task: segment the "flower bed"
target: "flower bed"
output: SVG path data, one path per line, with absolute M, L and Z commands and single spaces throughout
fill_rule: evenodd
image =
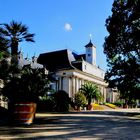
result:
M 111 108 L 116 109 L 118 107 L 116 105 L 109 103 L 105 103 L 105 105 Z
M 98 104 L 96 103 L 94 103 L 92 104 L 93 110 L 104 110 L 104 108 Z

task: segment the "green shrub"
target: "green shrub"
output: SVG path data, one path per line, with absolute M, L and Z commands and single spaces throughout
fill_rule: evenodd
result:
M 47 96 L 45 97 L 44 98 L 39 100 L 38 105 L 37 111 L 38 109 L 39 113 L 40 111 L 43 112 L 50 111 L 48 112 L 53 112 L 55 109 L 55 105 L 56 107 L 54 97 L 50 96 Z
M 54 97 L 55 105 L 55 111 L 61 112 L 65 112 L 69 110 L 70 99 L 67 92 L 63 91 L 64 90 L 60 90 L 56 92 L 55 92 L 53 96 Z
M 75 105 L 78 107 L 82 107 L 83 108 L 86 104 L 86 99 L 85 95 L 79 92 L 80 93 L 76 93 L 75 96 Z
M 44 96 L 44 95 L 48 90 L 49 81 L 46 77 L 45 72 L 44 74 L 44 69 L 32 69 L 31 66 L 27 66 L 23 67 L 18 76 L 14 77 L 9 77 L 9 82 L 8 80 L 6 84 L 5 82 L 5 85 L 2 91 L 2 94 L 8 98 L 10 102 L 14 103 L 19 102 L 37 102 L 40 96 Z
M 113 104 L 119 107 L 122 107 L 124 103 L 122 101 L 118 101 L 114 103 Z

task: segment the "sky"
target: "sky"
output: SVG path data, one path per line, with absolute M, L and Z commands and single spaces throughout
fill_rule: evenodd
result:
M 19 22 L 28 26 L 30 33 L 34 33 L 35 35 L 34 39 L 36 43 L 29 43 L 31 42 L 26 43 L 24 42 L 19 44 L 19 50 L 23 50 L 24 57 L 28 57 L 30 58 L 34 55 L 38 57 L 40 53 L 44 53 L 54 51 L 65 49 L 68 49 L 77 53 L 78 54 L 85 53 L 85 45 L 89 43 L 91 38 L 93 44 L 96 46 L 97 64 L 101 68 L 105 70 L 107 69 L 106 57 L 103 51 L 104 38 L 108 35 L 105 25 L 105 20 L 112 14 L 111 11 L 113 0 L 0 0 L 0 23 L 9 23 L 13 20 Z

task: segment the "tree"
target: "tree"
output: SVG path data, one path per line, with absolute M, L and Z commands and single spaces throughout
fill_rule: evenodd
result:
M 9 67 L 8 59 L 10 54 L 9 55 L 8 45 L 8 41 L 4 38 L 3 37 L 0 33 L 0 79 L 4 80 L 7 79 Z
M 8 45 L 8 41 L 4 38 L 3 37 L 0 33 L 0 60 L 2 60 L 8 57 L 9 56 Z
M 24 102 L 38 102 L 39 98 L 39 96 L 44 96 L 44 94 L 46 94 L 49 89 L 49 81 L 45 74 L 44 69 L 33 69 L 30 65 L 28 66 L 23 67 L 21 71 L 20 70 L 20 75 L 17 77 L 11 77 L 7 83 L 5 83 L 5 85 L 2 91 L 2 94 L 8 98 L 11 103 Z
M 8 41 L 8 44 L 11 49 L 11 57 L 12 55 L 11 65 L 12 65 L 15 72 L 17 71 L 18 63 L 18 47 L 20 42 L 25 41 L 30 42 L 34 42 L 34 38 L 33 40 L 34 34 L 30 34 L 28 31 L 28 27 L 25 25 L 23 25 L 20 21 L 19 23 L 14 21 L 11 21 L 10 24 L 5 24 L 7 23 L 1 24 L 0 25 L 0 34 L 4 39 Z
M 90 104 L 91 106 L 91 102 L 93 98 L 97 100 L 101 99 L 101 93 L 98 87 L 96 87 L 98 86 L 90 82 L 88 82 L 86 83 L 80 86 L 82 87 L 79 89 L 81 93 L 83 93 L 85 96 L 87 100 L 89 106 Z
M 140 73 L 140 38 L 139 40 L 140 32 L 140 1 L 138 0 L 133 1 L 131 0 L 115 0 L 113 4 L 112 11 L 112 16 L 109 16 L 107 20 L 106 21 L 106 28 L 109 33 L 109 35 L 105 38 L 104 49 L 104 53 L 105 53 L 107 57 L 108 67 L 105 78 L 108 83 L 109 81 L 109 86 L 112 87 L 117 87 L 121 94 L 121 97 L 128 100 L 139 98 L 140 98 Z

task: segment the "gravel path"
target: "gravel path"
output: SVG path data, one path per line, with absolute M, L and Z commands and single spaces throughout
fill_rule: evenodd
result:
M 4 125 L 0 125 L 0 140 L 16 139 L 20 139 L 48 140 L 64 140 L 62 139 L 69 140 L 140 140 L 140 126 L 139 109 L 135 110 L 131 110 L 127 109 L 128 110 L 119 110 L 97 111 L 93 111 L 87 112 L 89 111 L 81 112 L 75 112 L 62 114 L 54 113 L 41 113 L 36 115 L 36 119 L 33 125 L 27 126 Z M 138 117 L 134 116 L 137 115 Z

